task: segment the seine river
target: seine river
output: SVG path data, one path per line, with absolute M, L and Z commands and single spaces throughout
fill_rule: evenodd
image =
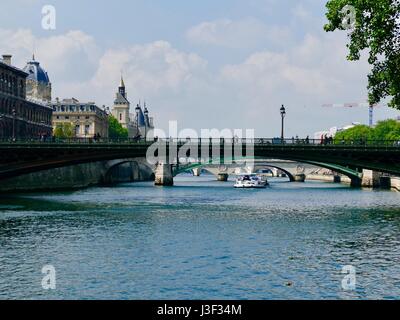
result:
M 235 190 L 232 182 L 223 183 L 214 181 L 212 176 L 195 177 L 181 176 L 176 179 L 176 186 L 172 188 L 158 188 L 149 183 L 124 184 L 113 188 L 94 188 L 71 192 L 26 194 L 0 197 L 0 299 L 339 299 L 400 298 L 400 193 L 351 189 L 347 186 L 326 183 L 310 182 L 303 184 L 272 180 L 271 187 L 264 190 Z M 356 272 L 356 287 L 352 292 L 342 289 L 342 267 L 352 265 Z M 56 290 L 42 289 L 42 268 L 45 264 L 53 266 L 56 272 Z

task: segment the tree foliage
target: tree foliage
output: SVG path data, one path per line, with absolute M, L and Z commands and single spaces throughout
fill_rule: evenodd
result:
M 347 141 L 351 141 L 372 140 L 373 134 L 373 129 L 365 125 L 359 125 L 354 127 L 336 134 L 335 139 L 336 142 Z
M 395 120 L 386 120 L 380 122 L 373 128 L 363 125 L 359 125 L 344 131 L 337 133 L 335 137 L 335 142 L 340 143 L 343 141 L 369 141 L 400 141 L 400 123 Z
M 329 22 L 325 26 L 325 31 L 345 30 L 349 30 L 349 52 L 348 59 L 352 61 L 359 60 L 363 51 L 368 49 L 369 53 L 369 62 L 372 66 L 372 70 L 368 77 L 369 102 L 373 105 L 378 103 L 383 99 L 387 97 L 391 98 L 389 105 L 400 110 L 400 0 L 330 0 L 327 4 L 327 18 Z
M 54 130 L 54 136 L 57 138 L 74 138 L 75 136 L 75 131 L 74 127 L 72 123 L 61 123 L 57 124 Z
M 114 139 L 124 139 L 128 138 L 128 130 L 121 125 L 116 118 L 110 115 L 109 118 L 109 138 Z

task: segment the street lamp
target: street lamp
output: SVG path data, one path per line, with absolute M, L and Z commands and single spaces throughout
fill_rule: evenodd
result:
M 0 125 L 0 134 L 1 134 L 0 138 L 2 139 L 4 136 L 4 134 L 2 126 Z M 5 119 L 3 115 L 0 115 L 0 123 L 1 125 L 1 122 Z
M 16 117 L 16 111 L 14 108 L 12 111 L 13 121 L 13 123 L 12 138 L 14 142 L 16 139 L 15 125 Z
M 137 106 L 135 110 L 136 112 L 136 132 L 137 138 L 141 139 L 140 138 L 139 123 L 139 114 L 141 110 L 140 104 L 137 104 Z
M 145 141 L 147 141 L 147 132 L 148 118 L 149 114 L 148 110 L 146 106 L 146 103 L 145 106 L 144 112 L 145 120 Z
M 283 104 L 282 107 L 280 109 L 281 118 L 282 122 L 281 127 L 281 139 L 283 143 L 284 140 L 284 119 L 286 115 L 286 110 Z

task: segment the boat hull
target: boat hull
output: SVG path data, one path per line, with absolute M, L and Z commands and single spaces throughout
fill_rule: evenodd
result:
M 238 186 L 240 185 L 236 186 L 235 184 L 234 188 L 241 189 L 264 189 L 268 186 L 267 185 L 261 186 Z

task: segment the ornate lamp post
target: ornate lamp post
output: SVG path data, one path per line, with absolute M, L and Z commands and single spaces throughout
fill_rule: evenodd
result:
M 4 134 L 3 129 L 1 125 L 0 127 L 0 132 L 1 136 L 0 137 L 1 139 L 4 138 L 3 132 Z M 0 126 L 1 124 L 1 123 L 4 119 L 4 116 L 2 115 L 0 115 Z
M 12 133 L 12 138 L 14 142 L 16 139 L 16 129 L 15 131 L 16 127 L 15 129 L 16 115 L 16 111 L 14 108 L 12 111 L 13 122 Z
M 280 110 L 281 118 L 282 122 L 281 127 L 281 139 L 283 143 L 284 140 L 284 121 L 286 114 L 286 110 L 283 104 Z
M 139 124 L 139 114 L 141 110 L 140 104 L 138 104 L 135 110 L 136 112 L 136 132 L 137 132 L 136 134 L 138 138 L 140 137 Z
M 148 110 L 145 103 L 144 117 L 145 115 L 145 141 L 147 141 L 147 128 L 148 122 L 147 124 L 148 118 L 148 116 L 149 114 Z

